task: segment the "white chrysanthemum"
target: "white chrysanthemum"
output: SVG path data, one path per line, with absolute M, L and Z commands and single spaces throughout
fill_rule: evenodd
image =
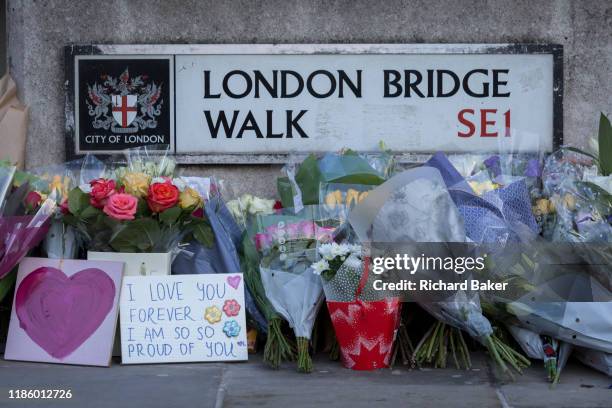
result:
M 232 216 L 236 219 L 238 219 L 242 217 L 242 208 L 240 203 L 239 200 L 235 199 L 227 202 L 226 205 L 228 209 Z
M 338 250 L 340 254 L 340 256 L 344 256 L 343 257 L 347 255 L 351 252 L 351 248 L 352 246 L 348 244 L 344 244 L 344 243 L 339 245 L 339 249 Z
M 357 256 L 353 254 L 348 257 L 344 263 L 345 267 L 356 269 L 360 267 L 362 263 L 362 260 Z
M 352 254 L 361 255 L 362 251 L 362 246 L 357 244 L 350 246 L 350 251 Z
M 166 181 L 167 180 L 162 177 L 154 177 L 151 182 L 151 184 L 158 183 L 165 183 Z
M 324 259 L 329 260 L 331 260 L 335 257 L 332 253 L 332 244 L 330 243 L 324 243 L 326 244 L 322 244 L 319 248 L 319 253 Z
M 328 260 L 322 259 L 321 260 L 311 265 L 314 274 L 319 275 L 323 272 L 329 269 L 329 265 L 327 261 Z
M 349 246 L 346 244 L 338 244 L 334 242 L 333 244 L 332 242 L 332 247 L 331 251 L 334 258 L 337 257 L 341 257 L 346 255 L 350 250 Z
M 257 197 L 253 197 L 250 203 L 249 208 L 249 212 L 252 214 L 269 214 L 273 213 L 274 200 L 264 199 Z

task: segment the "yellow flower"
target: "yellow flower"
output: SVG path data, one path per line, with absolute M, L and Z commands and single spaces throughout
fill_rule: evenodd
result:
M 67 198 L 69 191 L 71 182 L 70 178 L 66 176 L 62 177 L 61 175 L 53 175 L 49 184 L 49 193 L 53 195 L 58 202 L 60 202 Z
M 364 200 L 369 194 L 369 191 L 363 191 L 365 192 L 361 192 L 359 196 L 358 202 L 360 202 Z
M 341 204 L 343 200 L 342 198 L 342 194 L 338 189 L 327 194 L 325 198 L 325 204 L 329 207 L 334 207 L 339 204 Z
M 480 196 L 486 192 L 494 190 L 500 187 L 499 186 L 499 185 L 490 181 L 479 182 L 477 181 L 469 181 L 469 184 L 476 194 Z
M 536 215 L 545 215 L 553 212 L 554 211 L 554 207 L 551 202 L 547 199 L 537 199 L 535 206 L 533 206 L 533 213 Z
M 216 323 L 220 321 L 221 321 L 222 316 L 222 312 L 221 311 L 218 307 L 213 305 L 214 306 L 207 307 L 205 310 L 205 314 L 204 316 L 207 321 L 212 324 Z
M 569 193 L 566 193 L 563 198 L 563 205 L 571 211 L 574 211 L 576 207 L 576 197 Z
M 358 203 L 359 192 L 356 190 L 351 188 L 350 190 L 349 188 L 346 194 L 346 204 L 349 208 L 354 204 Z
M 146 197 L 148 193 L 148 190 L 151 179 L 151 177 L 143 173 L 137 172 L 129 172 L 122 176 L 121 180 L 125 188 L 125 192 L 129 194 L 133 195 L 137 197 Z
M 186 187 L 180 194 L 180 207 L 183 209 L 194 208 L 194 209 L 202 205 L 202 200 L 199 194 L 196 190 L 189 187 Z

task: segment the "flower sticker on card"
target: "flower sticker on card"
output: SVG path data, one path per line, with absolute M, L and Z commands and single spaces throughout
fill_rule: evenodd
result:
M 240 326 L 236 320 L 232 319 L 230 319 L 224 323 L 223 330 L 227 337 L 236 337 L 239 335 L 240 331 Z
M 224 301 L 223 310 L 228 317 L 231 317 L 236 316 L 239 314 L 241 307 L 239 303 L 234 299 L 229 299 Z
M 214 324 L 220 321 L 221 321 L 222 316 L 222 312 L 221 311 L 217 306 L 213 305 L 213 306 L 208 307 L 205 309 L 205 313 L 204 317 L 209 323 Z

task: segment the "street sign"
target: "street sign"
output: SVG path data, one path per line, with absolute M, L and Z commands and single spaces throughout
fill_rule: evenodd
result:
M 109 153 L 142 145 L 168 146 L 183 163 L 262 163 L 285 162 L 287 155 L 336 150 L 346 147 L 360 151 L 374 151 L 381 140 L 393 151 L 406 156 L 443 150 L 447 152 L 550 151 L 562 140 L 562 47 L 555 45 L 352 45 L 112 45 L 69 48 L 67 54 L 75 72 L 68 74 L 75 84 L 67 117 L 74 111 L 75 125 L 68 135 L 71 151 L 79 155 L 88 152 Z

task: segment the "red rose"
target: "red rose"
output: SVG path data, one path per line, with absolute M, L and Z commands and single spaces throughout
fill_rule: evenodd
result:
M 38 207 L 42 199 L 42 197 L 38 192 L 34 191 L 30 191 L 26 196 L 24 202 L 25 206 L 28 210 L 32 210 Z
M 179 200 L 179 191 L 177 187 L 173 185 L 170 181 L 167 181 L 162 183 L 152 183 L 149 187 L 147 199 L 148 205 L 152 212 L 158 213 L 175 206 Z
M 116 193 L 115 187 L 116 187 L 115 181 L 101 178 L 90 182 L 91 189 L 90 196 L 90 203 L 94 208 L 102 209 L 108 200 L 108 198 Z
M 279 210 L 283 209 L 283 206 L 281 201 L 277 200 L 276 200 L 273 206 L 274 211 L 275 210 Z
M 62 214 L 66 215 L 70 213 L 68 200 L 66 199 L 61 203 L 60 208 L 60 210 Z

